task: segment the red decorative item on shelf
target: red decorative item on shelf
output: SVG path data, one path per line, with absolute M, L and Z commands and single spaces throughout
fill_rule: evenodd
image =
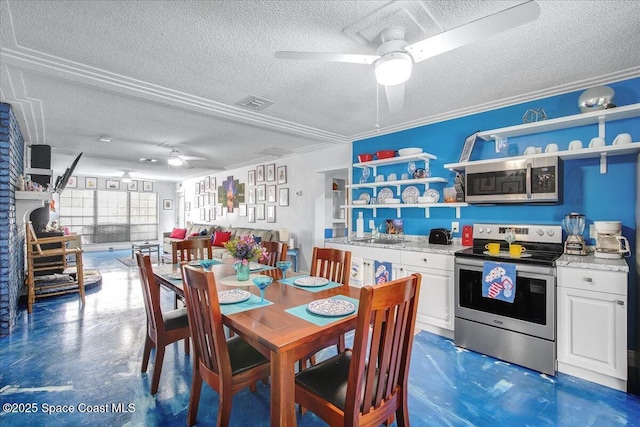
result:
M 375 153 L 378 159 L 383 159 L 395 157 L 396 153 L 396 151 L 394 150 L 382 150 Z
M 371 154 L 359 154 L 358 157 L 359 162 L 367 162 L 373 160 L 373 155 Z
M 465 246 L 472 246 L 473 244 L 473 227 L 470 225 L 464 225 L 462 229 L 462 245 Z

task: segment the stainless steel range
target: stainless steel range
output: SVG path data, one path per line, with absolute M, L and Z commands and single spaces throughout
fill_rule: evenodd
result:
M 545 373 L 554 375 L 556 370 L 556 278 L 554 262 L 563 253 L 562 226 L 510 224 L 473 224 L 473 247 L 455 253 L 455 328 L 454 337 L 456 345 Z M 483 296 L 483 265 L 487 261 L 513 264 L 516 270 L 514 302 L 508 302 Z M 515 231 L 515 244 L 520 244 L 527 249 L 519 258 L 509 256 L 509 245 L 505 240 L 505 232 L 509 229 Z M 500 242 L 500 254 L 490 255 L 484 245 Z

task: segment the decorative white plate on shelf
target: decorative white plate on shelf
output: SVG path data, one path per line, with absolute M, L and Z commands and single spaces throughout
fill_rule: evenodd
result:
M 406 148 L 400 149 L 398 151 L 398 155 L 401 156 L 406 156 L 419 154 L 423 152 L 423 149 L 418 147 L 408 147 L 410 148 Z
M 358 198 L 358 200 L 363 200 L 367 203 L 369 203 L 370 199 L 371 196 L 367 193 L 361 193 Z
M 377 196 L 378 203 L 382 204 L 386 203 L 386 200 L 389 199 L 393 198 L 393 193 L 391 189 L 387 188 L 382 188 L 379 192 Z
M 438 191 L 434 189 L 427 189 L 424 194 L 424 197 L 428 197 L 432 199 L 433 201 L 430 203 L 436 203 L 439 201 L 440 195 Z
M 402 192 L 401 198 L 404 203 L 416 203 L 417 199 L 420 195 L 418 188 L 414 186 L 407 186 Z
M 247 300 L 251 297 L 251 293 L 247 291 L 238 289 L 219 291 L 218 294 L 219 304 L 230 304 L 242 302 Z
M 317 287 L 326 285 L 329 282 L 327 278 L 311 276 L 309 277 L 303 277 L 295 279 L 293 283 L 299 286 L 312 287 Z
M 307 305 L 307 310 L 311 313 L 324 316 L 343 316 L 355 312 L 356 308 L 352 302 L 339 299 L 324 299 L 313 301 Z

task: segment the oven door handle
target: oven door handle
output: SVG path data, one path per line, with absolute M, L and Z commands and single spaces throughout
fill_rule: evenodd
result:
M 532 196 L 532 181 L 531 183 L 532 177 L 532 166 L 530 161 L 527 162 L 526 175 L 525 187 L 526 189 L 526 198 L 531 200 Z

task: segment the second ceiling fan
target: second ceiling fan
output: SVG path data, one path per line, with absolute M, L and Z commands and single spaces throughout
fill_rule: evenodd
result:
M 390 112 L 395 113 L 402 109 L 404 102 L 404 84 L 411 75 L 413 62 L 417 63 L 427 59 L 535 20 L 540 15 L 540 7 L 534 0 L 513 7 L 441 33 L 423 40 L 410 44 L 405 39 L 405 30 L 401 27 L 389 27 L 381 32 L 380 37 L 382 43 L 379 47 L 376 55 L 306 52 L 279 51 L 275 53 L 275 58 L 286 59 L 309 60 L 331 62 L 341 62 L 368 65 L 374 64 L 377 82 L 385 87 L 385 91 Z

